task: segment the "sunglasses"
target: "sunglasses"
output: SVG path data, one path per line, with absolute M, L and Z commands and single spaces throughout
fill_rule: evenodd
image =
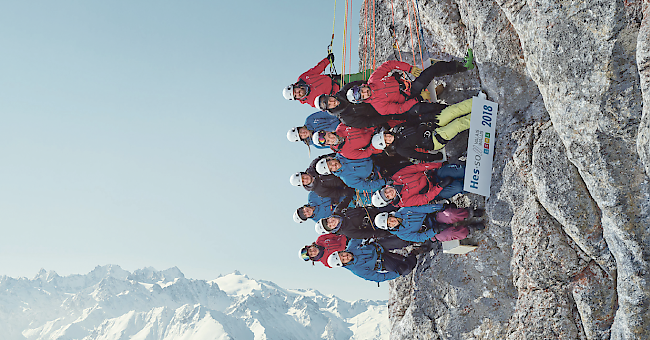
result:
M 308 253 L 308 248 L 303 248 L 300 255 L 303 260 L 306 261 L 310 260 L 310 256 L 309 258 L 307 251 Z
M 325 139 L 326 133 L 325 131 L 320 131 L 318 136 L 318 140 L 321 145 L 324 145 L 326 141 Z

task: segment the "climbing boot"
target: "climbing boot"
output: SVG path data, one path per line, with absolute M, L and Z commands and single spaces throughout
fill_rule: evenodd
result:
M 463 65 L 468 71 L 473 69 L 475 67 L 473 63 L 473 52 L 471 48 L 468 48 L 466 55 L 463 61 Z

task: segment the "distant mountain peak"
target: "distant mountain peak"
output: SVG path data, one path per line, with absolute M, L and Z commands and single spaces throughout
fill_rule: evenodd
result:
M 360 338 L 387 339 L 389 332 L 387 302 L 368 301 L 352 304 L 332 296 L 325 296 L 313 290 L 289 290 L 279 287 L 273 282 L 253 279 L 237 271 L 211 281 L 187 279 L 176 266 L 159 272 L 151 266 L 129 272 L 116 265 L 96 266 L 89 274 L 62 276 L 42 268 L 33 280 L 2 277 L 0 293 L 4 313 L 0 313 L 0 340 L 44 339 L 57 340 L 69 339 L 100 340 L 115 340 L 128 338 L 177 340 L 188 339 L 198 340 L 211 339 L 280 339 L 285 338 L 308 339 L 339 339 Z

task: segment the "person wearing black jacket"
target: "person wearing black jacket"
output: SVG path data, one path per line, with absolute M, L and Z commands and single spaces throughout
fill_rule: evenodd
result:
M 318 196 L 325 197 L 329 197 L 336 201 L 340 200 L 344 197 L 352 199 L 355 193 L 354 189 L 349 187 L 338 177 L 334 175 L 321 175 L 316 170 L 316 164 L 323 158 L 328 157 L 333 157 L 336 153 L 332 153 L 316 157 L 304 172 L 299 173 L 301 177 L 301 183 L 297 186 L 302 186 L 306 190 L 315 192 Z
M 316 231 L 321 234 L 332 233 L 345 235 L 349 238 L 362 239 L 391 237 L 393 235 L 386 230 L 379 229 L 374 224 L 374 218 L 380 213 L 394 211 L 398 208 L 391 206 L 381 208 L 369 207 L 361 207 L 344 209 L 343 205 L 339 204 L 331 216 L 319 220 L 316 225 Z
M 319 99 L 319 109 L 326 111 L 335 116 L 343 123 L 348 126 L 359 128 L 364 128 L 385 125 L 391 120 L 401 119 L 399 115 L 380 115 L 371 105 L 366 103 L 354 104 L 350 103 L 346 96 L 347 91 L 353 86 L 361 85 L 365 81 L 357 81 L 346 84 L 339 92 L 332 96 L 323 94 Z

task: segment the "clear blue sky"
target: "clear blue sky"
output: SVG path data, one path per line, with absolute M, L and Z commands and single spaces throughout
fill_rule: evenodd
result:
M 65 275 L 90 272 L 96 265 L 117 264 L 130 271 L 150 265 L 160 270 L 177 265 L 189 278 L 209 280 L 236 270 L 258 279 L 273 281 L 286 288 L 312 288 L 347 299 L 388 299 L 387 284 L 377 285 L 354 276 L 346 270 L 313 266 L 298 259 L 299 248 L 317 239 L 311 222 L 295 225 L 290 215 L 307 200 L 307 191 L 289 185 L 289 175 L 308 166 L 306 146 L 286 141 L 286 130 L 301 123 L 316 109 L 284 100 L 280 90 L 324 57 L 331 37 L 334 2 L 322 0 L 273 2 L 73 1 L 49 2 L 4 2 L 0 7 L 0 223 L 3 233 L 0 239 L 0 275 L 34 277 L 41 267 Z M 335 49 L 339 71 L 345 2 L 338 1 Z M 357 72 L 358 12 L 361 0 L 353 2 L 353 71 Z

